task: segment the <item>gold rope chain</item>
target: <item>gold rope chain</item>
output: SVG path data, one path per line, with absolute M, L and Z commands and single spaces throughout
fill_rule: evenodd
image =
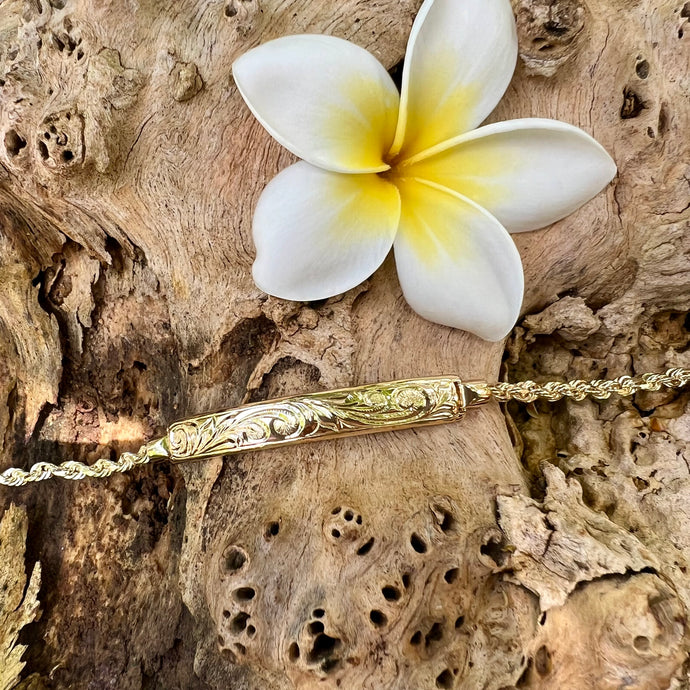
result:
M 101 459 L 90 465 L 75 461 L 68 461 L 58 465 L 47 462 L 36 463 L 28 471 L 11 467 L 0 474 L 0 485 L 20 486 L 54 477 L 75 480 L 91 477 L 106 477 L 154 461 L 166 459 L 178 463 L 233 453 L 338 437 L 372 433 L 456 421 L 463 417 L 467 409 L 494 399 L 502 403 L 512 400 L 529 403 L 541 398 L 554 402 L 566 397 L 579 401 L 589 397 L 602 401 L 613 395 L 630 396 L 638 392 L 681 388 L 690 382 L 690 369 L 674 368 L 663 374 L 648 373 L 605 380 L 536 383 L 528 380 L 516 383 L 465 382 L 453 375 L 373 384 L 245 405 L 234 409 L 176 422 L 169 427 L 166 436 L 143 445 L 137 453 L 123 453 L 117 461 Z

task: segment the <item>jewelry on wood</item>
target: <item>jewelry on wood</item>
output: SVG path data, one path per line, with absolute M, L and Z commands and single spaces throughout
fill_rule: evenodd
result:
M 624 376 L 610 380 L 603 380 L 536 383 L 532 381 L 509 383 L 464 382 L 456 376 L 442 376 L 386 382 L 266 401 L 176 422 L 169 427 L 165 436 L 143 445 L 137 453 L 123 453 L 117 461 L 101 459 L 91 465 L 70 461 L 57 465 L 45 462 L 37 463 L 29 471 L 11 467 L 0 474 L 0 485 L 20 486 L 54 477 L 76 480 L 88 477 L 106 477 L 153 461 L 168 460 L 176 464 L 216 456 L 350 436 L 460 421 L 468 409 L 493 399 L 502 402 L 513 400 L 528 404 L 539 398 L 554 402 L 566 397 L 579 401 L 589 397 L 602 401 L 613 395 L 630 396 L 640 391 L 657 391 L 663 388 L 681 388 L 690 382 L 690 369 L 674 368 L 663 374 L 647 373 L 636 377 Z

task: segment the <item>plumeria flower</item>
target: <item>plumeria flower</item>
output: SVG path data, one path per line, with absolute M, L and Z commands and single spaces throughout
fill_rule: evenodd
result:
M 294 35 L 273 40 L 243 54 L 232 66 L 236 84 L 252 112 L 274 138 L 302 160 L 282 171 L 265 188 L 254 211 L 253 232 L 257 253 L 252 273 L 259 288 L 279 298 L 306 301 L 328 298 L 358 285 L 380 266 L 392 247 L 404 296 L 415 312 L 434 322 L 470 331 L 487 340 L 499 340 L 509 333 L 518 318 L 524 292 L 521 259 L 509 233 L 535 230 L 561 219 L 597 194 L 615 176 L 616 166 L 603 148 L 581 129 L 550 119 L 520 119 L 477 127 L 493 110 L 510 82 L 517 60 L 516 27 L 509 0 L 425 0 L 413 25 L 405 58 L 400 95 L 385 68 L 365 49 L 330 35 Z

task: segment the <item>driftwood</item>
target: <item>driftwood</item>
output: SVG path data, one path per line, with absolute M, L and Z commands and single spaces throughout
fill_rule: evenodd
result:
M 299 304 L 267 298 L 251 282 L 251 209 L 266 181 L 293 160 L 253 120 L 233 85 L 230 62 L 245 50 L 269 38 L 306 31 L 341 35 L 369 49 L 390 69 L 400 62 L 419 0 L 337 1 L 195 0 L 101 3 L 94 0 L 3 0 L 0 14 L 0 469 L 39 461 L 92 460 L 137 448 L 176 418 L 273 396 L 401 377 L 453 372 L 467 378 L 593 378 L 688 365 L 690 285 L 688 52 L 690 7 L 682 1 L 515 0 L 521 58 L 511 87 L 492 119 L 551 116 L 583 127 L 613 153 L 620 174 L 607 190 L 571 217 L 545 230 L 516 237 L 526 270 L 525 315 L 504 348 L 420 319 L 405 305 L 390 261 L 362 287 L 324 303 Z M 42 568 L 41 619 L 23 628 L 25 686 L 37 688 L 631 688 L 687 688 L 690 535 L 687 392 L 660 392 L 623 400 L 475 409 L 459 424 L 254 454 L 186 466 L 156 465 L 110 479 L 0 490 L 0 510 L 19 503 L 28 514 L 26 573 Z

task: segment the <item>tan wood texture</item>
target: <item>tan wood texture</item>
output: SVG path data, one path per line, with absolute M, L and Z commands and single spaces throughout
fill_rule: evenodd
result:
M 576 214 L 545 230 L 515 237 L 527 271 L 524 316 L 504 347 L 426 322 L 406 306 L 390 259 L 365 285 L 324 303 L 290 303 L 264 296 L 250 280 L 252 207 L 267 180 L 293 160 L 252 118 L 233 84 L 230 64 L 244 50 L 270 38 L 303 31 L 339 35 L 369 49 L 390 69 L 400 62 L 419 0 L 139 0 L 109 4 L 93 0 L 3 0 L 0 11 L 0 469 L 40 461 L 90 460 L 135 449 L 177 419 L 245 402 L 383 380 L 454 373 L 465 379 L 590 379 L 689 365 L 690 6 L 681 0 L 515 0 L 521 54 L 514 80 L 492 119 L 552 117 L 578 125 L 597 138 L 615 158 L 620 174 L 605 191 Z M 40 620 L 23 628 L 25 688 L 469 688 L 686 688 L 690 543 L 689 394 L 665 391 L 611 401 L 478 407 L 457 424 L 288 448 L 188 465 L 155 464 L 112 479 L 0 489 L 0 510 L 20 503 L 28 516 L 26 573 L 41 562 Z

